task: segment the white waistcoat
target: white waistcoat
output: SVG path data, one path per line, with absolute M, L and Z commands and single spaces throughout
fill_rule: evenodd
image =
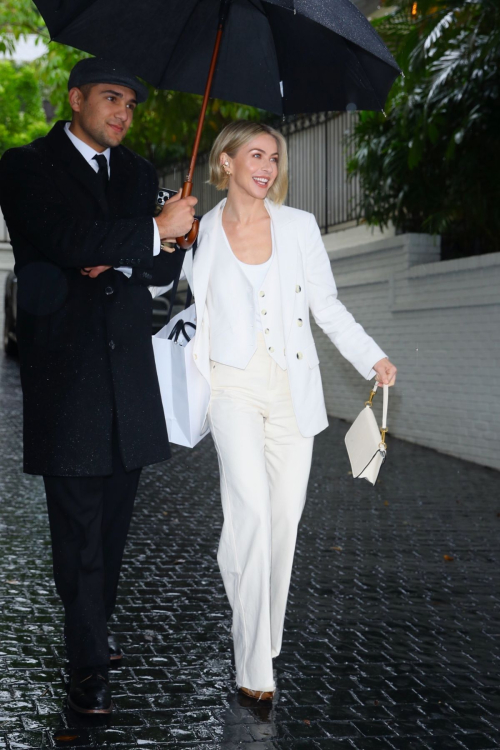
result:
M 284 340 L 278 259 L 276 252 L 262 286 L 258 293 L 258 310 L 255 309 L 256 301 L 254 290 L 227 244 L 219 226 L 218 233 L 207 292 L 207 306 L 210 323 L 210 358 L 219 363 L 243 369 L 247 366 L 257 347 L 255 322 L 257 312 L 261 315 L 262 328 L 269 354 L 282 369 L 286 369 L 285 346 Z

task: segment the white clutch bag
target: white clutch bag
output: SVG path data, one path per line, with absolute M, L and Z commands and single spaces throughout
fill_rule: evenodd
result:
M 351 465 L 353 477 L 366 479 L 374 485 L 376 481 L 381 467 L 385 460 L 387 447 L 385 440 L 387 429 L 388 395 L 389 387 L 383 384 L 383 410 L 382 425 L 379 429 L 372 408 L 372 403 L 378 387 L 375 383 L 370 394 L 369 400 L 365 402 L 365 406 L 349 429 L 345 437 L 345 442 Z

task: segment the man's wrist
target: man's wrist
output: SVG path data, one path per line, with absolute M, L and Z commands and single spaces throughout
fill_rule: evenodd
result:
M 169 231 L 169 223 L 166 221 L 161 221 L 159 217 L 155 217 L 154 220 L 156 223 L 159 233 L 161 240 L 167 237 L 171 237 L 173 235 Z

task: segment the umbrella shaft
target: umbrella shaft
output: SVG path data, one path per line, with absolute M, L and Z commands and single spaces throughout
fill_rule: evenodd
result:
M 186 182 L 192 182 L 201 136 L 209 98 L 221 41 L 223 28 L 220 24 L 218 29 L 213 53 L 205 91 L 197 129 L 192 155 L 189 172 L 186 178 Z
M 192 181 L 206 112 L 220 47 L 225 22 L 230 0 L 222 0 L 221 4 L 218 29 L 204 95 L 202 107 L 200 114 L 192 156 L 188 174 L 182 188 L 182 198 L 191 195 L 193 185 Z M 199 227 L 199 220 L 195 219 L 190 231 L 186 236 L 177 238 L 176 241 L 179 246 L 185 250 L 192 247 L 198 235 Z
M 230 2 L 230 0 L 222 0 L 221 2 L 219 18 L 219 26 L 222 27 L 224 26 L 229 6 Z
M 182 194 L 184 198 L 191 193 L 191 186 L 188 187 L 188 183 L 192 183 L 202 131 L 212 84 L 221 43 L 222 35 L 225 21 L 230 0 L 223 0 L 221 4 L 218 29 L 217 33 L 210 67 L 196 134 L 188 175 L 187 175 Z

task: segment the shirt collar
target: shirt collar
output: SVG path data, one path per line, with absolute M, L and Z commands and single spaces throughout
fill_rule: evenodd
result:
M 110 150 L 109 146 L 104 152 L 98 152 L 76 136 L 70 131 L 70 122 L 65 122 L 65 130 L 69 138 L 73 144 L 89 164 L 95 169 L 95 164 L 94 155 L 104 155 L 107 161 L 109 170 L 110 156 Z

